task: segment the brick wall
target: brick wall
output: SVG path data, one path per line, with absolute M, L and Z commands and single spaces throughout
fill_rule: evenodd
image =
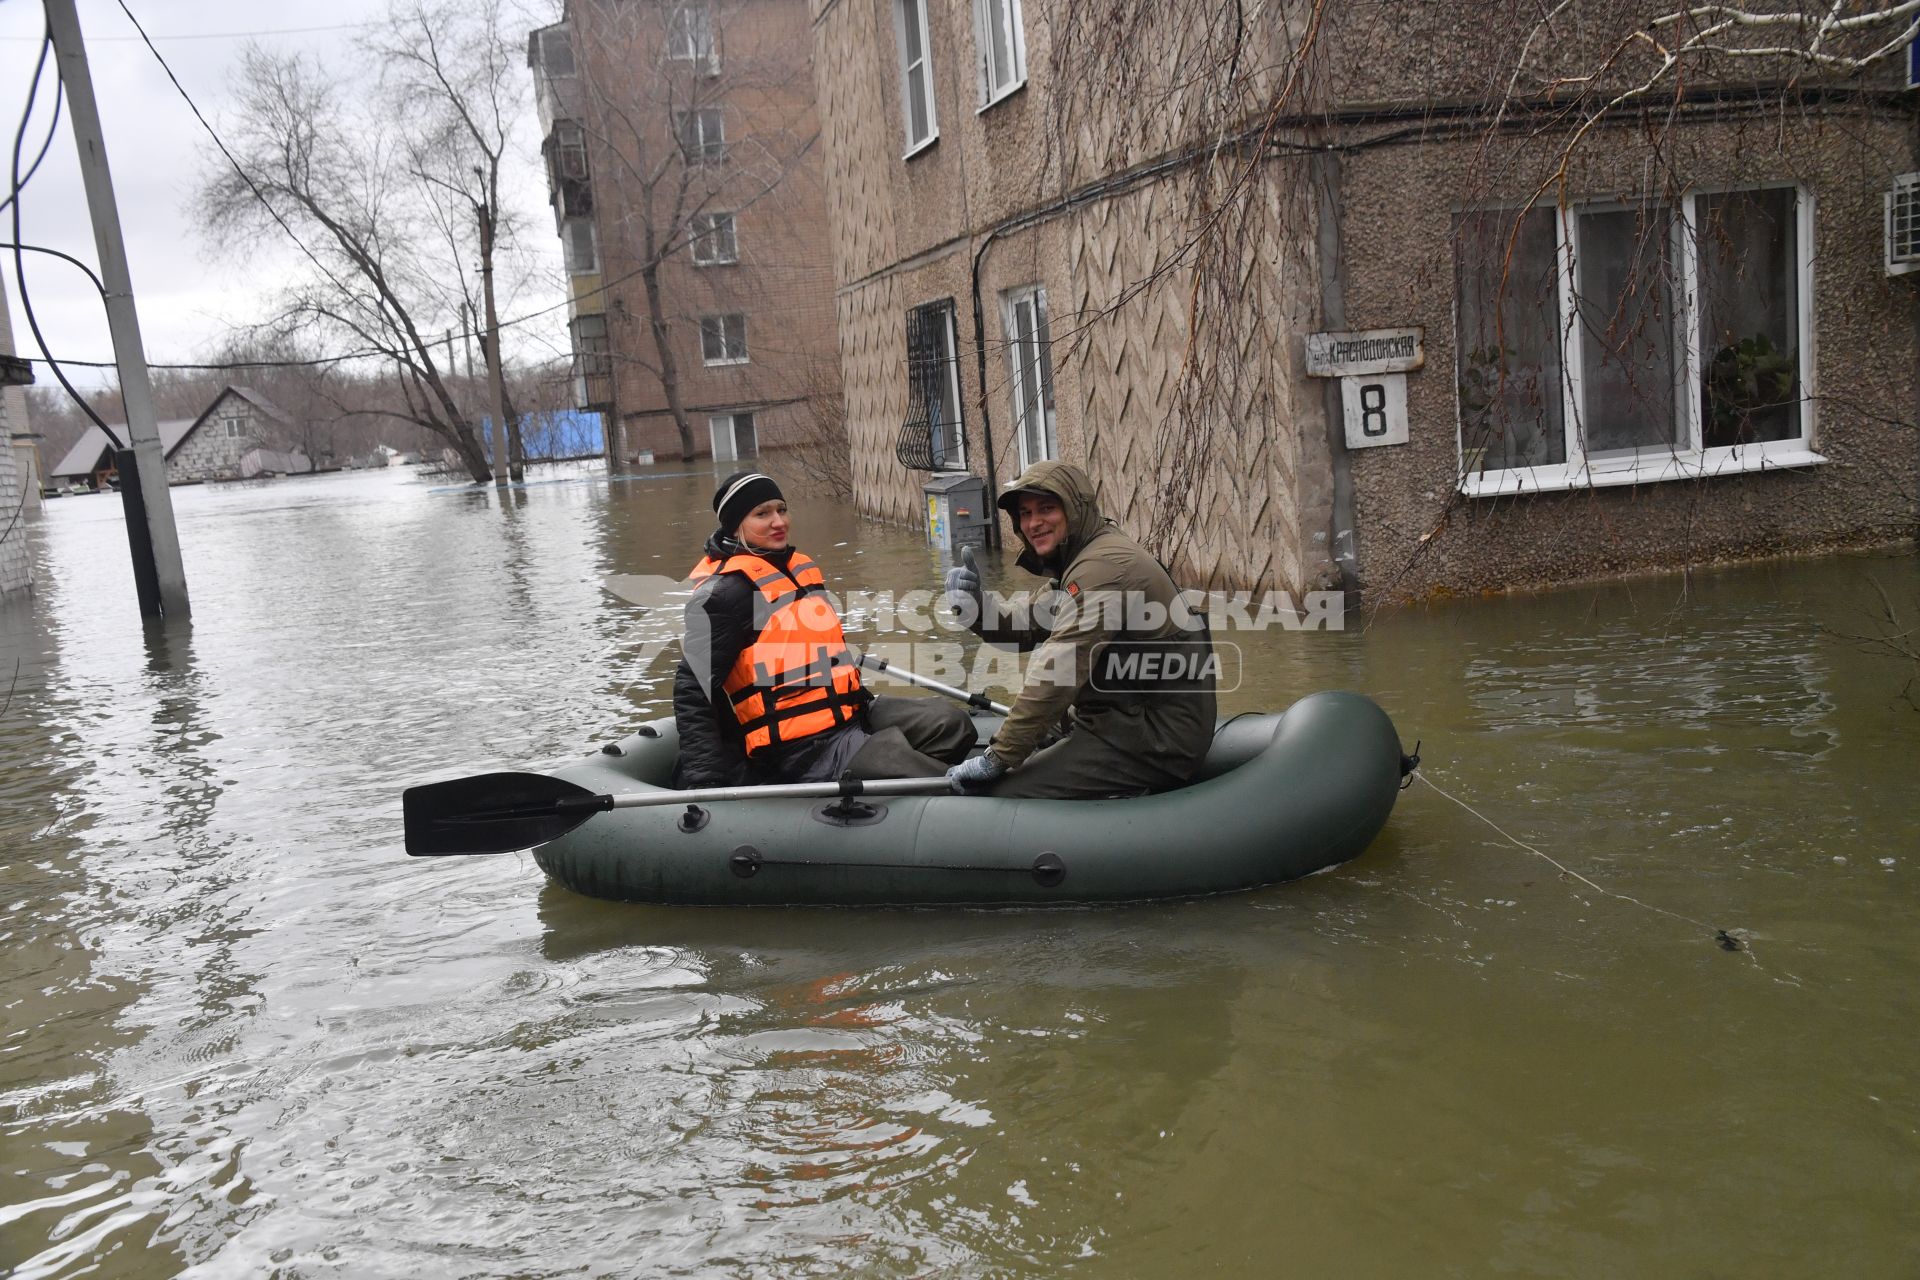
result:
M 569 5 L 581 75 L 576 104 L 587 134 L 614 386 L 614 410 L 630 453 L 650 449 L 664 460 L 682 453 L 660 375 L 645 285 L 638 273 L 662 236 L 679 243 L 658 265 L 658 305 L 669 339 L 694 456 L 710 454 L 710 416 L 752 411 L 763 448 L 807 443 L 820 418 L 805 402 L 838 404 L 840 389 L 831 264 L 805 0 L 716 0 L 710 6 L 718 55 L 716 75 L 703 75 L 686 62 L 663 57 L 653 6 Z M 676 110 L 718 109 L 724 117 L 726 160 L 709 165 L 683 163 L 669 150 Z M 737 262 L 700 266 L 685 242 L 692 210 L 733 214 Z M 745 362 L 708 365 L 703 357 L 700 318 L 722 314 L 745 317 Z
M 24 392 L 19 388 L 0 389 L 0 597 L 25 588 L 31 583 L 25 532 L 26 519 L 38 504 L 38 494 L 25 491 L 29 480 L 11 440 L 14 432 L 27 432 Z M 6 291 L 0 282 L 0 353 L 14 353 Z
M 26 541 L 27 495 L 11 441 L 11 431 L 25 428 L 22 422 L 17 428 L 11 408 L 12 396 L 0 395 L 0 597 L 24 588 L 31 582 Z M 0 309 L 5 307 L 4 299 L 0 299 Z

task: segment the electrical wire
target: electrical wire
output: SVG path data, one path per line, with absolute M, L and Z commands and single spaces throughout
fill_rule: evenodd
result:
M 16 183 L 12 183 L 6 198 L 0 201 L 0 212 L 4 211 L 15 201 L 26 184 L 31 180 L 46 157 L 56 135 L 64 100 L 64 84 L 56 78 L 55 84 L 56 92 L 53 114 L 46 136 L 32 164 Z M 29 116 L 32 103 L 30 98 L 28 105 Z M 43 46 L 43 61 L 46 53 Z
M 69 396 L 113 444 L 117 450 L 127 446 L 69 381 L 59 364 L 53 358 L 38 324 L 24 270 L 24 245 L 22 241 L 22 210 L 18 197 L 24 184 L 21 172 L 21 159 L 27 131 L 52 44 L 50 20 L 44 28 L 42 46 L 12 149 L 10 179 L 14 266 L 20 293 L 21 306 L 30 330 L 48 366 Z

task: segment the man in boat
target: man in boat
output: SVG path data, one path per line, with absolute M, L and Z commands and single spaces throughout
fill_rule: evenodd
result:
M 948 778 L 956 792 L 1012 797 L 1093 798 L 1161 791 L 1186 783 L 1207 754 L 1215 724 L 1215 660 L 1205 618 L 1182 599 L 1167 571 L 1145 548 L 1099 512 L 1090 478 L 1070 464 L 1043 460 L 1007 485 L 996 504 L 1011 516 L 1024 547 L 1017 564 L 1049 581 L 1033 603 L 1030 625 L 1020 625 L 997 603 L 984 600 L 980 579 L 970 567 L 955 568 L 946 575 L 947 600 L 986 642 L 1033 651 L 1023 689 L 985 753 L 949 769 Z M 1052 745 L 1042 743 L 1061 729 L 1067 736 Z
M 857 778 L 937 777 L 972 748 L 977 734 L 964 707 L 924 697 L 876 697 L 864 688 L 817 564 L 791 544 L 787 506 L 776 481 L 760 472 L 737 472 L 724 479 L 712 500 L 718 523 L 690 577 L 697 585 L 686 607 L 686 632 L 673 693 L 680 749 L 673 779 L 677 788 L 834 781 L 850 771 Z

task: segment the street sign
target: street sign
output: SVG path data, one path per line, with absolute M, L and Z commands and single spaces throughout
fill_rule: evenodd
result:
M 1307 335 L 1304 341 L 1308 376 L 1329 377 L 1409 372 L 1424 366 L 1423 331 L 1421 327 L 1406 328 L 1351 332 L 1330 332 Z

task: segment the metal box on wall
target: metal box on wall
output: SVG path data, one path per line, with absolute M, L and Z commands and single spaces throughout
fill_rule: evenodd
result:
M 923 484 L 926 504 L 928 538 L 934 545 L 949 550 L 968 545 L 986 545 L 990 539 L 990 523 L 994 514 L 986 502 L 984 479 L 961 471 L 930 476 Z

